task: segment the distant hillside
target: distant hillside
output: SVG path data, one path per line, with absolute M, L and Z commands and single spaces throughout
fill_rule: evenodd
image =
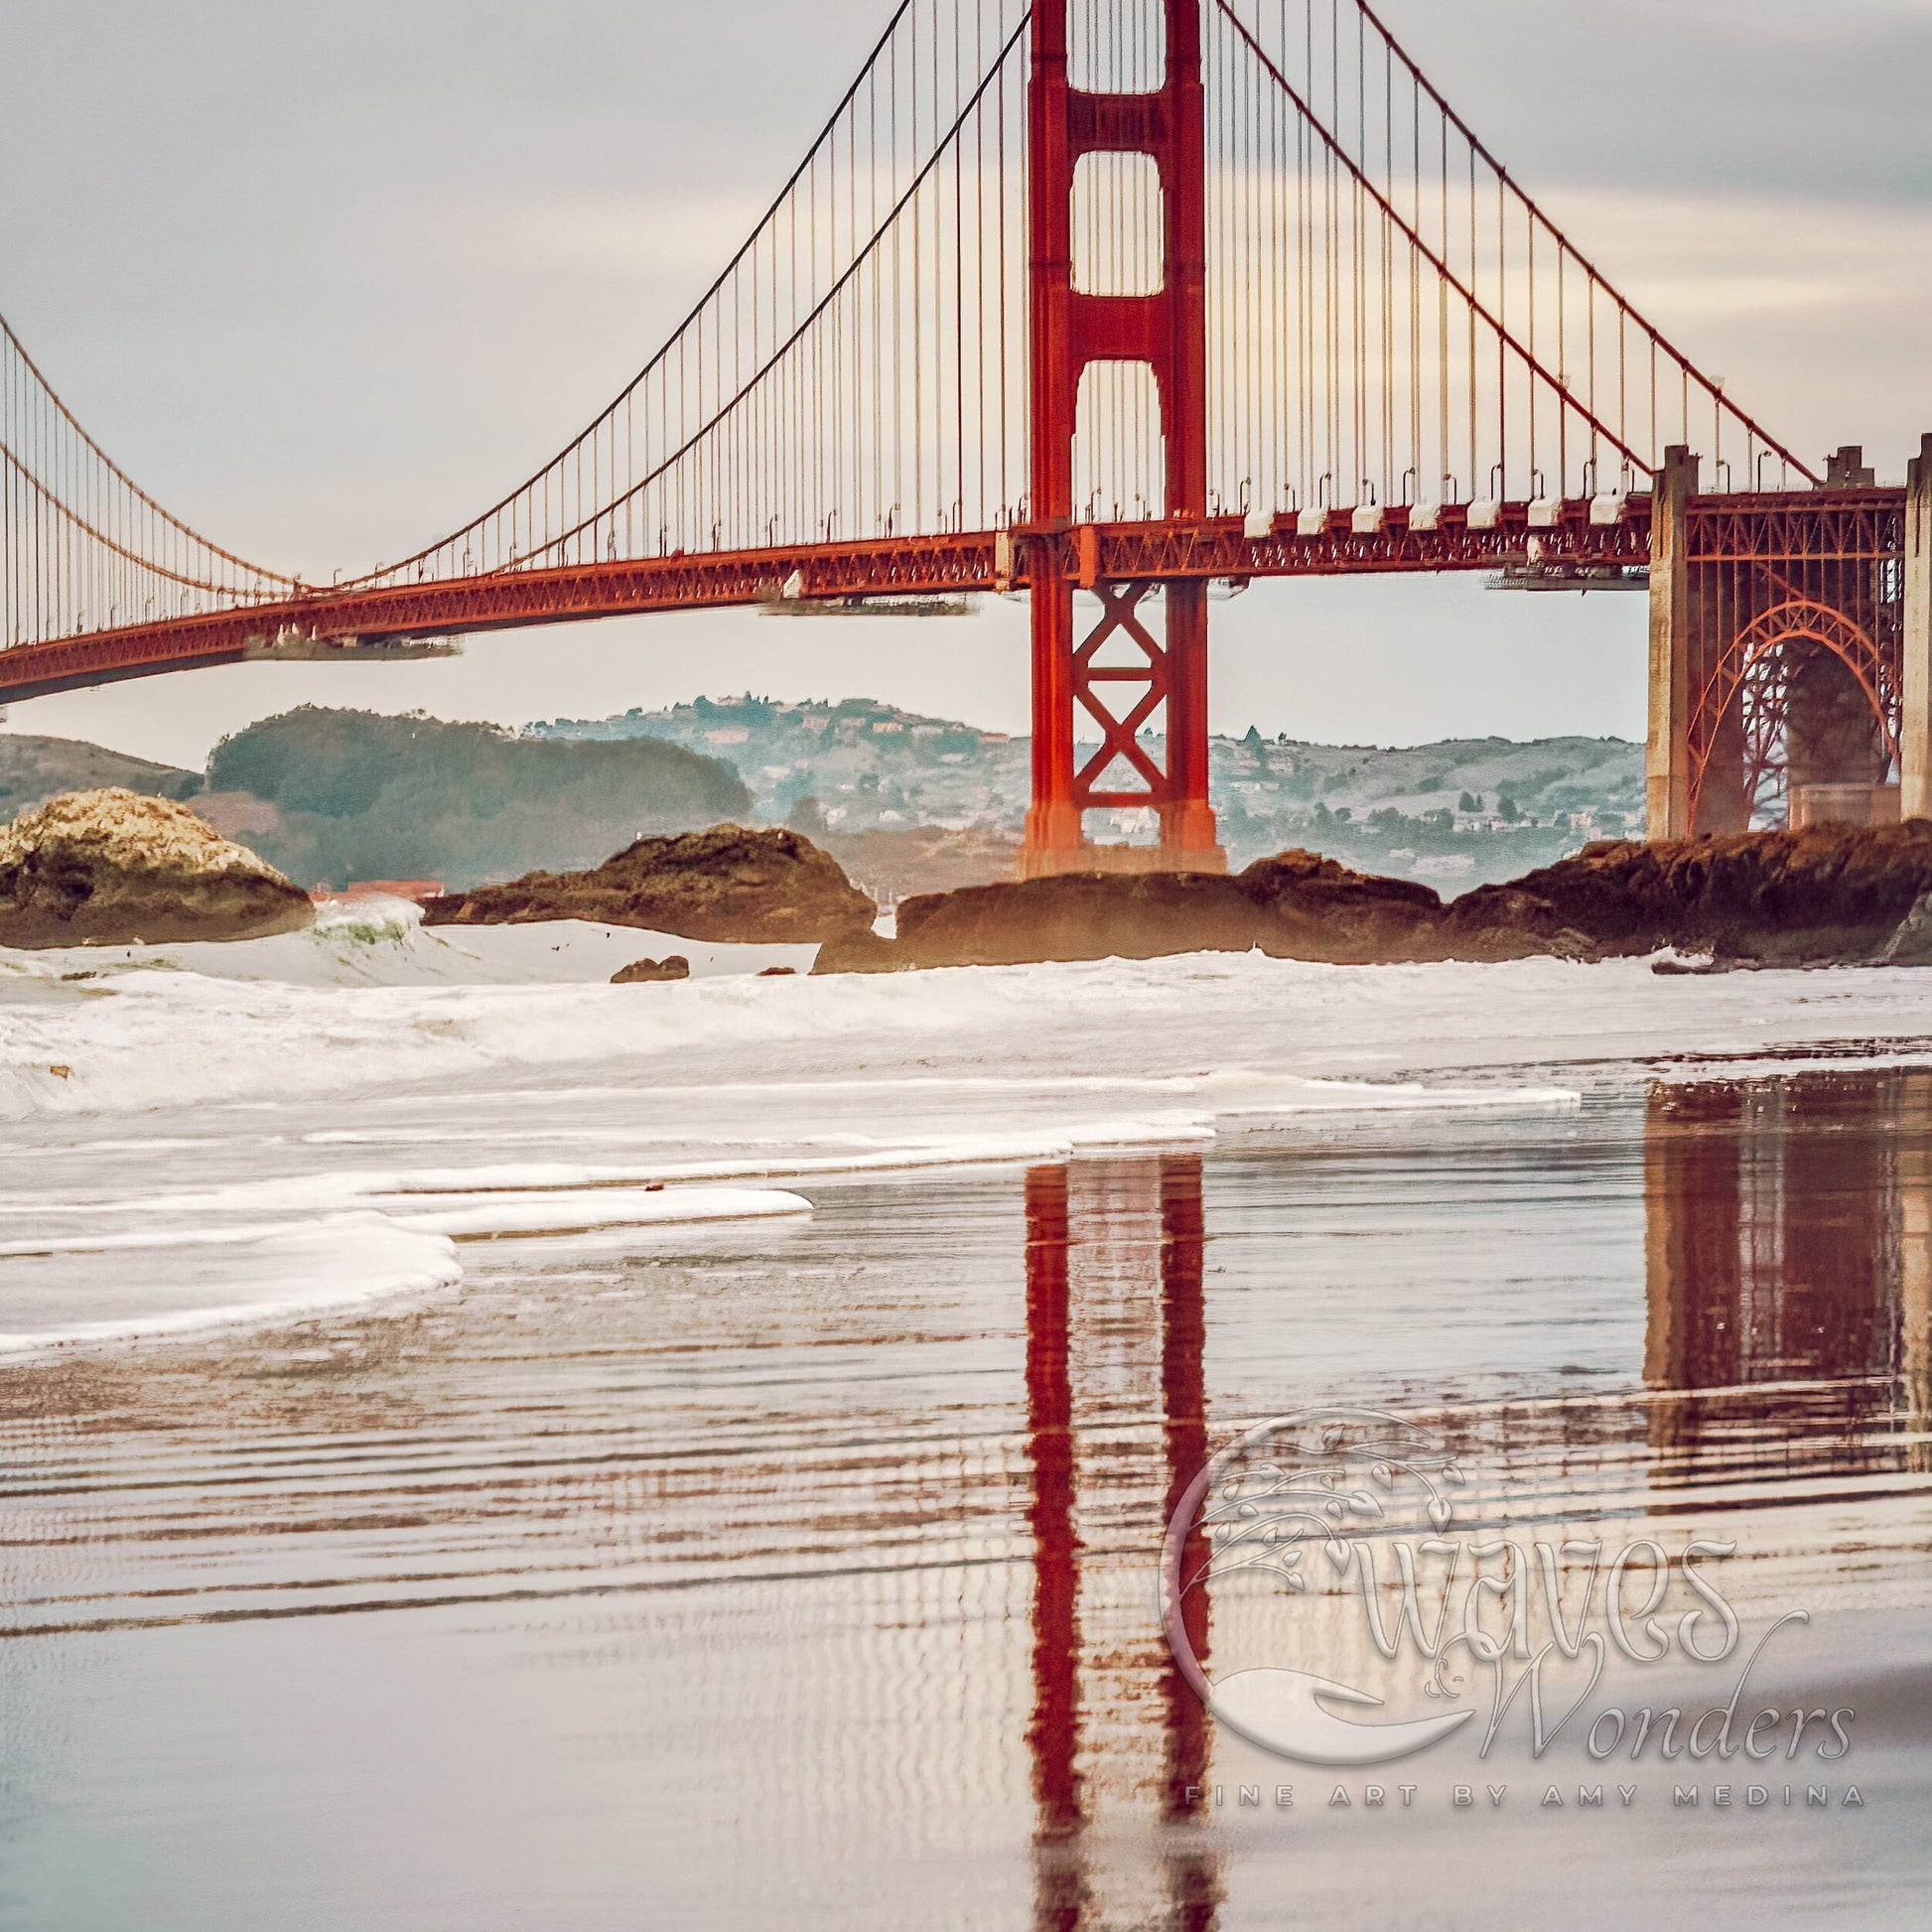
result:
M 1253 730 L 1242 740 L 1215 739 L 1210 752 L 1210 785 L 1230 857 L 1243 860 L 1299 844 L 1370 871 L 1425 878 L 1448 894 L 1477 883 L 1506 880 L 1576 850 L 1592 839 L 1640 834 L 1644 820 L 1643 748 L 1620 739 L 1452 740 L 1412 748 L 1340 747 L 1263 740 Z
M 905 897 L 1009 880 L 1015 876 L 1022 846 L 1018 833 L 1000 830 L 960 830 L 929 826 L 876 829 L 849 834 L 826 832 L 810 835 L 837 860 L 850 879 L 882 907 L 891 907 Z
M 732 760 L 751 789 L 759 811 L 767 819 L 789 821 L 805 798 L 818 799 L 823 823 L 835 830 L 855 832 L 919 824 L 1008 826 L 1024 819 L 1030 780 L 1030 743 L 954 721 L 928 718 L 871 699 L 789 703 L 750 697 L 705 699 L 655 712 L 634 711 L 603 720 L 561 720 L 527 726 L 529 737 L 584 742 L 653 738 Z
M 180 799 L 189 797 L 202 787 L 200 774 L 121 754 L 83 741 L 0 732 L 0 823 L 66 792 L 117 785 L 142 794 Z
M 489 725 L 306 707 L 258 723 L 219 743 L 210 759 L 205 807 L 216 824 L 306 886 L 380 879 L 433 879 L 458 888 L 534 871 L 594 866 L 642 833 L 690 829 L 752 815 L 752 798 L 730 764 L 657 740 L 573 744 L 526 739 Z
M 883 899 L 1009 875 L 1031 788 L 1031 742 L 869 700 L 786 703 L 745 695 L 609 718 L 532 724 L 521 736 L 490 726 L 307 707 L 254 725 L 217 746 L 197 809 L 306 885 L 430 878 L 456 887 L 599 863 L 641 832 L 688 829 L 730 819 L 788 823 L 820 841 Z M 1224 841 L 1233 864 L 1301 845 L 1369 871 L 1425 879 L 1450 894 L 1475 883 L 1512 878 L 1598 838 L 1640 830 L 1643 820 L 1642 747 L 1619 739 L 1454 740 L 1411 748 L 1318 745 L 1249 733 L 1210 742 L 1210 783 Z M 9 816 L 61 791 L 107 783 L 174 796 L 194 796 L 196 775 L 71 741 L 0 735 L 0 815 Z M 1097 838 L 1149 842 L 1157 831 L 1149 811 L 1095 813 L 1089 827 Z
M 1595 838 L 1641 828 L 1643 811 L 1642 748 L 1618 739 L 1457 740 L 1411 748 L 1339 747 L 1262 737 L 1252 729 L 1244 738 L 1216 737 L 1210 745 L 1210 784 L 1230 858 L 1237 864 L 1296 844 L 1374 870 L 1437 880 L 1445 889 L 1515 876 Z M 529 726 L 530 736 L 588 742 L 653 737 L 735 761 L 763 816 L 788 822 L 834 846 L 873 835 L 938 827 L 975 835 L 1015 834 L 1023 824 L 1031 782 L 1031 742 L 866 700 L 786 703 L 746 695 L 591 721 L 562 720 Z M 1130 810 L 1097 816 L 1095 835 L 1144 842 L 1155 835 L 1151 813 Z M 903 868 L 876 853 L 883 878 Z M 1163 741 L 1151 734 L 1145 742 L 1159 756 Z

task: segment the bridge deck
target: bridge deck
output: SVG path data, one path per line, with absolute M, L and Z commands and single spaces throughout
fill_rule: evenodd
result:
M 1056 532 L 992 530 L 694 554 L 374 587 L 351 587 L 17 646 L 0 652 L 0 702 L 179 670 L 243 661 L 288 631 L 307 639 L 421 638 L 672 611 L 752 606 L 795 595 L 819 600 L 1029 589 L 1044 545 L 1055 545 L 1057 566 L 1081 583 L 1475 571 L 1540 562 L 1563 570 L 1633 569 L 1649 562 L 1650 502 L 1646 495 L 1624 497 L 1612 522 L 1596 521 L 1587 498 L 1541 504 L 1444 505 L 1426 529 L 1408 508 L 1330 511 L 1309 535 L 1294 512 L 1275 517 L 1264 536 L 1239 517 L 1102 523 Z M 1698 496 L 1692 500 L 1695 551 L 1705 561 L 1896 555 L 1905 491 L 1895 486 Z
M 758 605 L 791 595 L 822 599 L 1027 589 L 1044 544 L 1057 545 L 1067 574 L 1088 583 L 1495 569 L 1537 556 L 1569 566 L 1642 566 L 1648 558 L 1648 500 L 1633 495 L 1612 524 L 1592 523 L 1588 501 L 1570 501 L 1535 514 L 1528 503 L 1494 504 L 1473 528 L 1468 505 L 1444 506 L 1433 528 L 1419 528 L 1407 508 L 1390 508 L 1376 520 L 1345 508 L 1327 513 L 1320 533 L 1302 534 L 1294 513 L 1277 517 L 1266 535 L 1250 535 L 1243 518 L 1106 523 L 1056 533 L 980 531 L 692 554 L 370 588 L 350 587 L 16 646 L 0 653 L 0 702 L 171 671 L 241 661 L 288 630 L 307 638 L 405 638 L 485 631 L 667 611 Z

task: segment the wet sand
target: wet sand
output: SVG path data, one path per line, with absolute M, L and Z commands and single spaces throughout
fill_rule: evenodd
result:
M 92 1350 L 1 1369 L 0 1923 L 19 1932 L 491 1927 L 1792 1926 L 1916 1924 L 1927 1875 L 1927 1331 L 1932 1263 L 1932 1074 L 1892 1069 L 1708 1083 L 1601 1078 L 1579 1112 L 1345 1122 L 1192 1149 L 884 1177 L 814 1175 L 810 1220 L 466 1243 L 460 1289 L 257 1334 Z M 1855 1750 L 1828 1778 L 1838 1802 L 1718 1808 L 1672 1806 L 1684 1766 L 1633 1768 L 1634 1803 L 1541 1805 L 1588 1767 L 1508 1744 L 1483 1763 L 1457 1738 L 1403 1767 L 1333 1772 L 1269 1756 L 1206 1718 L 1161 1639 L 1156 1567 L 1168 1507 L 1208 1451 L 1256 1418 L 1331 1403 L 1414 1412 L 1475 1444 L 1521 1510 L 1736 1538 L 1735 1598 L 1748 1617 L 1803 1605 L 1812 1619 L 1764 1673 L 1778 1695 L 1861 1708 Z M 1215 1587 L 1202 1629 L 1211 1665 L 1262 1655 L 1286 1599 Z M 1452 1805 L 1462 1780 L 1508 1786 L 1502 1804 Z

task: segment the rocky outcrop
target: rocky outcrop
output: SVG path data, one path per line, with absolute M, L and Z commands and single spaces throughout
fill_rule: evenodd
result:
M 893 963 L 914 965 L 999 965 L 1044 960 L 1083 960 L 1109 957 L 1146 958 L 1195 950 L 1247 950 L 1254 944 L 1256 909 L 1233 879 L 1211 874 L 1154 873 L 1135 875 L 1074 874 L 964 889 L 949 894 L 916 896 L 899 902 Z
M 1297 849 L 1254 862 L 1233 882 L 1256 908 L 1255 944 L 1273 956 L 1340 963 L 1367 963 L 1435 956 L 1444 909 L 1439 894 L 1423 884 L 1357 873 L 1335 861 Z
M 903 949 L 896 938 L 888 939 L 868 927 L 854 929 L 822 943 L 812 968 L 813 975 L 889 972 L 907 969 L 923 963 L 943 963 L 917 960 Z M 901 910 L 911 900 L 901 901 Z
M 1896 826 L 1862 827 L 1828 824 L 1797 831 L 1719 835 L 1655 844 L 1605 841 L 1503 887 L 1479 887 L 1450 905 L 1444 925 L 1447 948 L 1457 955 L 1474 949 L 1480 935 L 1510 935 L 1524 952 L 1580 948 L 1589 956 L 1640 955 L 1666 947 L 1775 965 L 1864 961 L 1878 955 L 1932 885 L 1932 822 L 1912 821 Z
M 691 977 L 689 960 L 684 955 L 672 954 L 661 960 L 642 958 L 623 967 L 612 976 L 611 984 L 620 985 L 680 981 Z
M 1877 964 L 1899 966 L 1932 966 L 1932 891 L 1921 896 L 1893 932 L 1877 958 Z
M 307 927 L 315 916 L 309 897 L 253 853 L 220 837 L 209 825 L 176 801 L 108 787 L 60 796 L 0 829 L 0 945 L 24 948 L 241 939 Z
M 896 941 L 857 935 L 822 950 L 817 971 L 881 971 L 907 967 L 1130 957 L 1258 947 L 1274 956 L 1337 963 L 1637 956 L 1669 948 L 1761 965 L 1932 961 L 1932 821 L 1885 827 L 1817 826 L 1800 831 L 1714 836 L 1671 843 L 1604 842 L 1507 885 L 1479 887 L 1446 906 L 1427 886 L 1357 874 L 1335 862 L 1297 850 L 1257 862 L 1236 878 L 1193 874 L 1072 875 L 910 898 L 900 903 Z
M 1432 958 L 1492 962 L 1534 956 L 1553 956 L 1580 959 L 1600 958 L 1619 949 L 1605 948 L 1587 932 L 1567 924 L 1556 905 L 1514 883 L 1478 888 L 1449 903 L 1434 936 Z
M 720 825 L 703 832 L 640 839 L 593 870 L 564 874 L 531 873 L 516 881 L 430 899 L 424 906 L 425 924 L 485 924 L 577 919 L 637 927 L 713 942 L 770 942 L 832 940 L 870 927 L 877 913 L 873 902 L 854 888 L 832 858 L 795 831 Z
M 1203 950 L 1246 951 L 1258 947 L 1276 956 L 1341 962 L 1429 956 L 1444 907 L 1428 887 L 1362 875 L 1307 852 L 1293 851 L 1259 862 L 1237 877 L 1203 873 L 1071 874 L 916 897 L 900 901 L 895 940 L 857 934 L 822 948 L 816 972 L 890 971 L 904 967 L 1149 957 Z

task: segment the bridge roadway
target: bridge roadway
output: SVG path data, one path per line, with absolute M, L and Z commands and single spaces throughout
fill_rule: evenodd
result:
M 367 583 L 23 645 L 0 651 L 0 704 L 119 680 L 276 655 L 277 640 L 357 642 L 412 639 L 667 611 L 752 606 L 791 597 L 818 600 L 1029 589 L 1044 545 L 1055 545 L 1057 567 L 1081 586 L 1159 581 L 1486 570 L 1539 562 L 1569 571 L 1638 568 L 1649 563 L 1650 498 L 1628 497 L 1390 509 L 1284 513 L 1267 523 L 1235 516 L 1080 525 L 1054 532 L 1021 528 L 701 553 L 399 584 Z M 1780 498 L 1737 498 L 1738 509 L 1761 515 Z M 1814 504 L 1817 492 L 1802 492 L 1792 502 Z

